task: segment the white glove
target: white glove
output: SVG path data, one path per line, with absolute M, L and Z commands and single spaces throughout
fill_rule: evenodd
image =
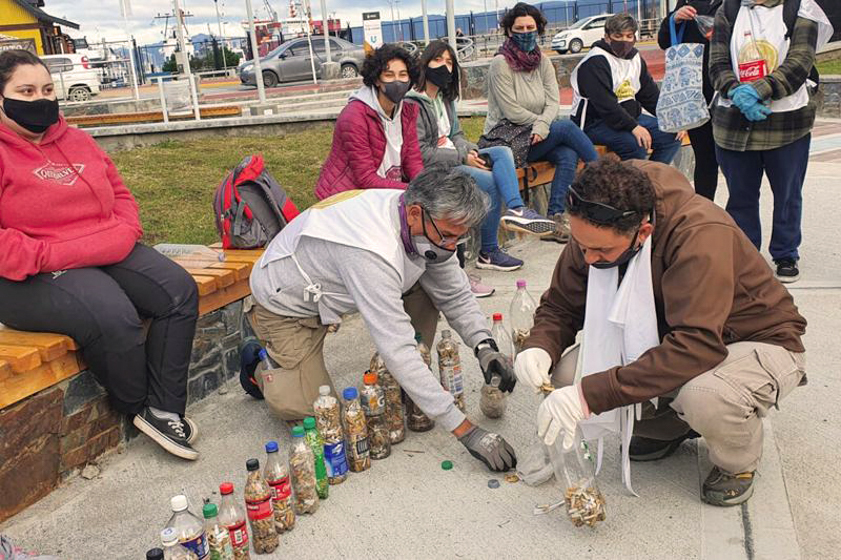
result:
M 575 433 L 579 422 L 585 417 L 578 385 L 570 385 L 554 391 L 546 397 L 539 407 L 537 416 L 538 430 L 538 436 L 543 437 L 545 445 L 552 445 L 561 431 L 564 433 L 563 447 L 566 451 L 574 446 Z
M 531 388 L 538 393 L 541 391 L 541 386 L 550 383 L 549 371 L 552 364 L 550 354 L 541 348 L 533 347 L 521 351 L 516 357 L 514 365 L 515 374 L 518 381 L 522 384 Z

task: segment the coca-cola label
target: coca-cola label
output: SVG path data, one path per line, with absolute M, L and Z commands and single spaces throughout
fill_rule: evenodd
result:
M 245 519 L 236 524 L 227 526 L 226 527 L 229 532 L 231 542 L 234 547 L 241 547 L 248 543 L 248 535 L 245 523 Z
M 273 515 L 273 507 L 269 496 L 265 500 L 252 502 L 247 500 L 246 505 L 248 518 L 252 521 L 260 520 Z
M 291 494 L 291 488 L 289 476 L 284 477 L 274 481 L 267 481 L 272 491 L 272 499 L 276 501 L 281 501 L 287 499 Z
M 767 65 L 765 59 L 745 62 L 740 62 L 738 67 L 739 79 L 740 82 L 752 82 L 764 78 L 767 74 Z

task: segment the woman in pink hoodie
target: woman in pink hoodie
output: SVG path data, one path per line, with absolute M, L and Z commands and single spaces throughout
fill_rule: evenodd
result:
M 52 80 L 46 65 L 36 56 L 22 49 L 0 52 L 0 323 L 19 330 L 56 332 L 68 335 L 79 343 L 90 370 L 106 389 L 116 410 L 134 416 L 134 424 L 168 451 L 187 460 L 199 457 L 190 444 L 198 433 L 194 424 L 184 417 L 187 392 L 187 373 L 197 317 L 198 297 L 195 283 L 181 266 L 138 242 L 142 234 L 137 205 L 110 159 L 87 133 L 68 126 L 60 114 Z M 143 319 L 150 320 L 148 334 L 144 334 Z

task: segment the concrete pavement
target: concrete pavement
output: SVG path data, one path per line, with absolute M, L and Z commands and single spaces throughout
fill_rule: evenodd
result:
M 841 477 L 838 472 L 841 424 L 836 395 L 841 394 L 841 353 L 836 340 L 841 327 L 841 254 L 837 244 L 837 184 L 841 163 L 813 162 L 806 180 L 802 280 L 790 288 L 809 325 L 806 340 L 810 384 L 793 392 L 767 420 L 765 450 L 754 498 L 743 508 L 720 509 L 700 503 L 699 487 L 709 468 L 703 441 L 687 443 L 669 460 L 633 465 L 633 481 L 640 498 L 629 496 L 622 487 L 618 467 L 618 442 L 609 440 L 599 482 L 607 500 L 607 521 L 595 529 L 573 528 L 560 511 L 534 518 L 533 505 L 557 500 L 561 489 L 553 481 L 537 488 L 507 483 L 470 457 L 454 438 L 438 429 L 424 434 L 410 433 L 387 460 L 374 462 L 372 469 L 330 489 L 330 496 L 315 515 L 300 518 L 294 531 L 281 537 L 281 546 L 271 558 L 593 558 L 811 559 L 837 557 L 841 542 L 838 529 Z M 131 441 L 126 449 L 101 460 L 102 475 L 92 480 L 75 479 L 0 527 L 20 545 L 69 559 L 138 559 L 157 542 L 157 535 L 169 517 L 169 497 L 184 491 L 197 513 L 204 496 L 218 502 L 218 483 L 231 479 L 241 495 L 247 457 L 263 458 L 262 444 L 276 438 L 288 449 L 290 438 L 286 424 L 271 417 L 263 404 L 246 397 L 237 385 L 229 385 L 227 393 L 210 397 L 189 410 L 201 429 L 199 462 L 189 463 L 173 458 L 142 437 Z M 516 390 L 501 421 L 484 420 L 478 410 L 480 372 L 468 349 L 461 347 L 467 380 L 469 414 L 477 423 L 504 434 L 523 459 L 534 440 L 533 420 L 538 397 Z M 507 311 L 516 278 L 526 278 L 534 296 L 544 290 L 561 245 L 530 240 L 512 245 L 511 252 L 526 261 L 526 267 L 516 273 L 483 273 L 484 280 L 498 289 L 495 296 L 479 301 L 485 312 Z M 359 316 L 353 316 L 326 343 L 326 358 L 338 386 L 357 385 L 374 348 Z M 766 187 L 763 203 L 763 224 L 770 226 L 770 192 Z M 444 458 L 455 462 L 453 471 L 443 471 L 439 465 Z M 500 479 L 500 489 L 487 488 L 490 478 Z M 722 179 L 718 202 L 727 200 Z

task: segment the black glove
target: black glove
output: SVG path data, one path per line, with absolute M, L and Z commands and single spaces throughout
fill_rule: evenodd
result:
M 517 460 L 513 448 L 498 434 L 489 432 L 475 425 L 466 433 L 458 439 L 466 448 L 472 456 L 481 461 L 492 471 L 503 472 L 516 468 Z
M 516 382 L 516 378 L 511 360 L 507 357 L 498 351 L 498 347 L 493 339 L 486 339 L 478 344 L 475 350 L 475 354 L 479 361 L 485 380 L 486 384 L 491 384 L 492 378 L 499 377 L 499 383 L 498 388 L 504 392 L 512 392 Z

